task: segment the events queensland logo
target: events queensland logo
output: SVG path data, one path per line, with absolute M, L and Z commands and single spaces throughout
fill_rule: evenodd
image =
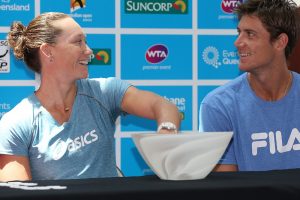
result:
M 221 7 L 223 11 L 224 12 L 229 14 L 233 13 L 235 8 L 238 8 L 236 7 L 244 1 L 242 0 L 222 0 L 221 5 Z
M 145 57 L 148 62 L 152 64 L 156 64 L 161 62 L 167 58 L 168 54 L 168 49 L 165 45 L 159 44 L 158 44 L 151 46 L 146 52 L 146 53 Z
M 187 14 L 188 12 L 188 8 L 187 10 L 188 4 L 188 0 L 166 0 L 162 1 L 160 0 L 125 0 L 125 13 L 128 14 Z
M 218 49 L 216 47 L 212 46 L 208 46 L 203 50 L 202 55 L 203 60 L 206 64 L 211 66 L 217 69 L 222 65 L 222 66 L 231 65 L 238 65 L 239 63 L 238 55 L 236 51 L 231 51 L 224 49 L 220 54 Z
M 75 11 L 86 7 L 86 0 L 70 0 L 70 9 L 71 13 Z
M 207 47 L 203 50 L 202 55 L 203 61 L 207 64 L 216 68 L 217 68 L 222 64 L 219 61 L 219 52 L 217 48 L 212 46 L 209 46 Z
M 91 65 L 110 65 L 111 63 L 111 49 L 92 49 L 93 53 L 92 58 L 90 64 Z
M 0 73 L 9 73 L 10 71 L 10 53 L 8 45 L 8 41 L 6 40 L 0 40 Z

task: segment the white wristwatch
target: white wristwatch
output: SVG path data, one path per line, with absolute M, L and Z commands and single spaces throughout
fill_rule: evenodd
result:
M 158 132 L 162 129 L 173 130 L 176 134 L 177 132 L 177 128 L 175 124 L 171 122 L 162 122 L 158 127 L 157 132 Z

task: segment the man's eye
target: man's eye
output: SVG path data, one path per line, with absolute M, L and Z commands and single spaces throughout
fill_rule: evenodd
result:
M 256 35 L 252 32 L 248 32 L 248 36 L 251 38 L 255 36 Z

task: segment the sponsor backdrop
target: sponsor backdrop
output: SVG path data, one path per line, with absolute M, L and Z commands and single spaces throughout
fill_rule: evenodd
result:
M 51 0 L 0 0 L 0 118 L 20 101 L 39 87 L 39 75 L 27 69 L 24 63 L 15 59 L 7 44 L 6 37 L 10 25 L 14 20 L 21 21 L 26 25 L 36 16 L 43 12 L 56 11 L 66 13 L 75 19 L 83 28 L 87 35 L 87 41 L 93 51 L 94 55 L 89 67 L 90 77 L 105 77 L 114 76 L 130 82 L 139 88 L 155 92 L 177 105 L 182 117 L 181 131 L 186 132 L 197 131 L 199 104 L 207 93 L 213 89 L 225 83 L 239 75 L 237 53 L 233 43 L 237 35 L 236 30 L 237 20 L 232 11 L 241 0 L 212 0 L 208 1 L 198 0 Z M 132 116 L 118 118 L 115 136 L 116 140 L 117 164 L 126 176 L 139 176 L 153 173 L 140 156 L 131 138 L 131 134 L 143 132 L 146 134 L 155 132 L 157 127 L 154 121 L 139 118 Z

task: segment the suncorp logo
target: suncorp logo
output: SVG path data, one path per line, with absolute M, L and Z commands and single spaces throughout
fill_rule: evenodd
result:
M 234 9 L 241 3 L 244 1 L 242 0 L 222 0 L 221 4 L 222 10 L 226 13 L 233 13 Z
M 81 9 L 86 7 L 86 0 L 70 0 L 70 9 L 71 13 L 79 9 Z
M 158 45 L 154 45 L 149 48 L 148 49 L 145 56 L 147 61 L 150 63 L 155 64 L 159 63 L 166 59 L 168 55 L 168 51 L 167 47 L 161 44 L 156 44 Z
M 93 53 L 92 58 L 90 65 L 110 65 L 111 63 L 111 49 L 92 49 Z
M 187 14 L 188 9 L 187 8 L 188 4 L 188 0 L 163 0 L 165 1 L 157 0 L 125 0 L 125 13 L 129 14 L 133 13 L 134 15 L 135 13 L 142 14 Z
M 10 71 L 10 53 L 8 45 L 8 41 L 6 40 L 0 40 L 0 73 L 9 73 Z

